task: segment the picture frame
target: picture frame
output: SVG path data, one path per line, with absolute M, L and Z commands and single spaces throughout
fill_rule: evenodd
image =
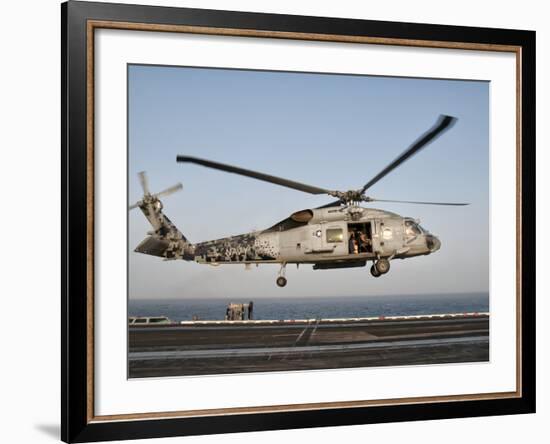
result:
M 312 17 L 70 1 L 61 5 L 62 41 L 62 127 L 62 276 L 62 318 L 61 433 L 64 442 L 82 442 L 270 430 L 527 413 L 535 412 L 535 102 L 535 32 L 528 31 Z M 94 143 L 96 136 L 95 117 L 95 33 L 101 29 L 112 29 L 124 32 L 139 32 L 145 40 L 153 32 L 293 41 L 356 44 L 443 50 L 461 50 L 511 54 L 515 56 L 516 137 L 514 142 L 516 159 L 515 278 L 516 317 L 515 322 L 515 391 L 443 395 L 283 404 L 246 407 L 216 408 L 152 412 L 140 411 L 124 414 L 96 414 L 97 400 L 95 325 L 97 312 L 94 302 L 96 282 L 94 255 L 95 211 L 96 199 L 104 197 L 95 193 L 99 178 L 95 170 Z

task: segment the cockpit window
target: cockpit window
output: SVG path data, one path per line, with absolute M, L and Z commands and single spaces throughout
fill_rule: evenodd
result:
M 405 220 L 404 225 L 405 223 L 405 234 L 407 238 L 412 238 L 417 236 L 421 234 L 422 232 L 420 228 L 414 221 L 410 220 Z

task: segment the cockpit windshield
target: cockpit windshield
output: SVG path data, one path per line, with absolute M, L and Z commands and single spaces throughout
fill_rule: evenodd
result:
M 404 224 L 405 228 L 405 236 L 408 238 L 413 238 L 419 235 L 423 232 L 422 228 L 413 220 L 405 220 Z

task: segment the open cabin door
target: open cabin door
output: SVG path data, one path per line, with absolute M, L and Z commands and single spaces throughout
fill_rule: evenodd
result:
M 347 252 L 350 254 L 373 254 L 373 225 L 370 220 L 367 222 L 355 222 L 347 224 Z

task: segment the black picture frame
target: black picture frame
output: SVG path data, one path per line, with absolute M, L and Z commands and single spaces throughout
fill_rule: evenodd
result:
M 62 102 L 62 173 L 61 177 L 62 191 L 62 317 L 61 434 L 64 442 L 82 442 L 300 428 L 528 413 L 535 412 L 535 164 L 535 31 L 527 31 L 360 20 L 145 6 L 70 1 L 61 5 Z M 520 178 L 517 197 L 521 212 L 520 254 L 518 265 L 521 272 L 518 290 L 522 294 L 520 316 L 520 374 L 521 392 L 519 396 L 472 400 L 343 407 L 302 410 L 240 413 L 228 415 L 117 420 L 97 420 L 90 412 L 94 402 L 90 399 L 90 375 L 94 371 L 89 359 L 90 339 L 93 335 L 93 321 L 88 298 L 90 287 L 90 206 L 89 160 L 87 148 L 90 142 L 87 80 L 89 75 L 87 43 L 90 20 L 248 30 L 274 32 L 439 42 L 491 45 L 509 45 L 519 48 L 521 87 L 519 92 L 521 99 Z

